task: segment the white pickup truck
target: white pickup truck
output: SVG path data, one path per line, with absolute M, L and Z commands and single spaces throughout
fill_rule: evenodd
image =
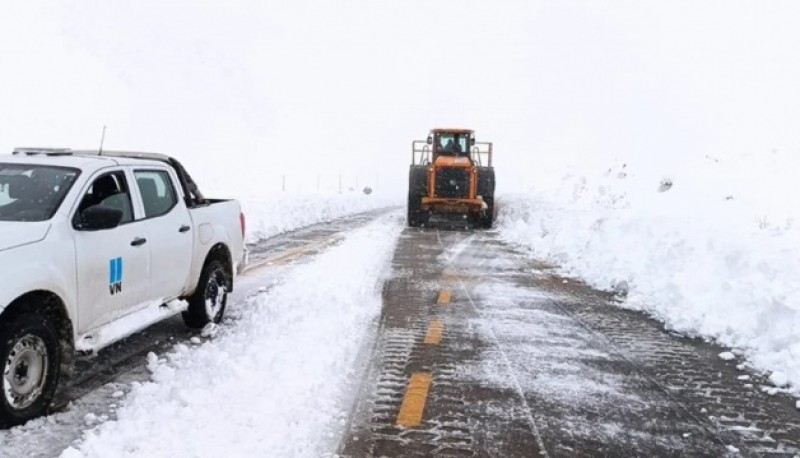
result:
M 237 201 L 205 199 L 180 163 L 173 158 L 159 154 L 19 148 L 10 156 L 0 157 L 0 365 L 0 426 L 16 425 L 48 412 L 61 374 L 71 374 L 75 354 L 89 354 L 165 318 L 181 313 L 188 327 L 200 328 L 220 321 L 235 278 L 246 261 L 244 242 L 245 221 Z

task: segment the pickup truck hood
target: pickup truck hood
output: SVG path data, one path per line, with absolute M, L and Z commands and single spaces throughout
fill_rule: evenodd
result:
M 8 250 L 20 246 L 38 242 L 44 239 L 48 232 L 50 227 L 50 222 L 0 222 L 0 251 Z

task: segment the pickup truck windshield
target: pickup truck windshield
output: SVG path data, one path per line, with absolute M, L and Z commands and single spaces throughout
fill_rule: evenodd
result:
M 32 222 L 49 220 L 55 213 L 80 172 L 76 169 L 60 167 L 24 164 L 14 164 L 0 163 L 0 221 Z

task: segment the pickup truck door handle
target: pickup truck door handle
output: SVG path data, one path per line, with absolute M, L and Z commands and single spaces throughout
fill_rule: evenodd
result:
M 131 242 L 131 246 L 135 246 L 135 247 L 143 245 L 148 241 L 144 238 L 141 238 L 137 237 Z
M 188 225 L 182 225 L 179 230 L 180 233 L 184 233 L 190 231 L 191 227 Z

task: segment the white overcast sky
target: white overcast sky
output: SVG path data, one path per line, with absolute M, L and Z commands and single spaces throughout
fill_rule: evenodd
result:
M 0 4 L 0 152 L 20 145 L 97 147 L 102 126 L 108 125 L 107 148 L 167 152 L 182 158 L 195 173 L 224 193 L 272 191 L 283 174 L 294 187 L 343 174 L 346 182 L 373 183 L 404 191 L 411 139 L 423 139 L 431 126 L 474 127 L 480 140 L 494 140 L 500 189 L 519 190 L 541 170 L 567 170 L 567 165 L 602 166 L 619 161 L 634 161 L 656 167 L 677 167 L 693 155 L 723 157 L 781 149 L 800 150 L 800 1 L 523 1 L 417 0 L 167 1 L 141 0 L 134 2 L 97 0 L 52 2 L 5 1 Z

